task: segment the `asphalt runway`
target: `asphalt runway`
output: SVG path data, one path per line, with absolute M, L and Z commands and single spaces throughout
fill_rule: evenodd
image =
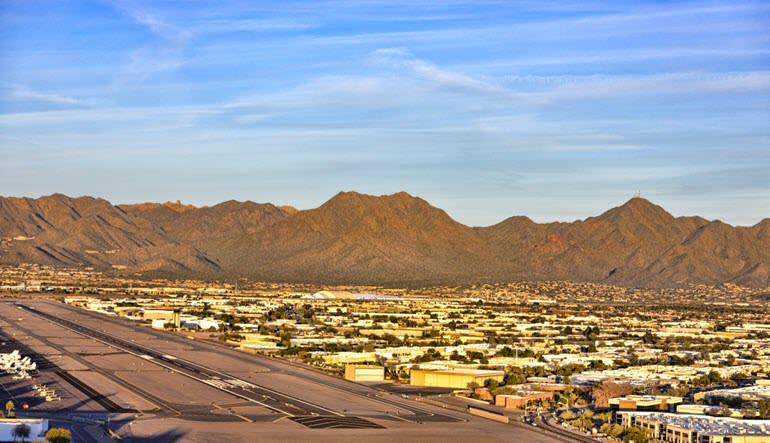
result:
M 487 441 L 525 441 L 549 443 L 557 441 L 539 433 L 515 428 L 426 404 L 404 399 L 397 395 L 328 375 L 309 367 L 279 359 L 243 353 L 220 344 L 186 338 L 182 335 L 152 329 L 121 318 L 109 317 L 52 301 L 23 301 L 14 304 L 0 303 L 0 330 L 17 329 L 23 332 L 18 338 L 36 343 L 27 351 L 34 352 L 36 347 L 47 352 L 45 358 L 55 358 L 70 370 L 54 367 L 40 372 L 56 378 L 76 394 L 72 400 L 103 412 L 143 410 L 142 414 L 112 424 L 112 428 L 129 441 L 153 442 L 152 437 L 167 423 L 174 423 L 177 441 L 206 441 L 208 434 L 227 435 L 228 441 L 248 441 L 257 426 L 261 435 L 271 435 L 265 441 L 289 435 L 300 436 L 302 441 L 344 440 L 364 432 L 375 441 L 409 441 L 408 435 L 422 435 L 426 441 L 452 441 L 453 436 L 464 434 L 464 441 L 475 441 L 468 436 L 477 435 Z M 400 435 L 401 439 L 380 439 L 388 434 Z M 65 411 L 73 405 L 62 403 L 61 408 Z M 169 441 L 168 429 L 159 434 L 164 436 Z
M 106 318 L 102 315 L 55 303 L 45 302 L 25 302 L 24 306 L 35 309 L 34 313 L 84 335 L 118 347 L 137 356 L 142 356 L 150 362 L 177 372 L 246 400 L 253 401 L 277 412 L 292 416 L 299 415 L 346 415 L 344 411 L 355 410 L 363 415 L 375 416 L 392 415 L 408 419 L 412 416 L 418 421 L 458 421 L 457 417 L 439 412 L 426 411 L 422 406 L 397 400 L 397 396 L 388 395 L 363 385 L 345 381 L 283 360 L 245 354 L 228 348 L 196 340 L 190 340 L 175 334 L 139 327 L 122 319 Z M 170 354 L 176 342 L 185 352 Z M 163 351 L 156 351 L 155 343 L 162 343 Z M 77 321 L 69 319 L 74 315 Z M 306 397 L 312 397 L 314 401 L 310 401 Z

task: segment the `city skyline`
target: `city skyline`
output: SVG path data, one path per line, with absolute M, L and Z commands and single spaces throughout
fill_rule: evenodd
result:
M 752 225 L 770 215 L 770 142 L 766 121 L 770 120 L 770 45 L 767 40 L 770 6 L 757 2 L 729 5 L 707 2 L 542 4 L 527 2 L 444 3 L 440 6 L 396 2 L 228 3 L 226 8 L 175 2 L 85 2 L 76 4 L 9 2 L 0 7 L 0 135 L 0 185 L 3 195 L 36 196 L 59 192 L 70 195 L 95 195 L 117 203 L 175 200 L 206 206 L 229 199 L 263 201 L 313 209 L 342 189 L 378 195 L 404 190 L 442 208 L 461 223 L 485 226 L 519 213 L 539 222 L 580 219 L 627 200 L 636 192 L 677 215 L 695 214 L 737 225 Z

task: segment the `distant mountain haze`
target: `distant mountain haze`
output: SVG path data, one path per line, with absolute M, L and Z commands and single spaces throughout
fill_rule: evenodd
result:
M 536 223 L 526 217 L 515 216 L 489 227 L 467 227 L 422 199 L 403 192 L 379 197 L 343 191 L 316 209 L 302 210 L 265 203 L 228 201 L 209 207 L 196 207 L 175 202 L 114 205 L 105 200 L 91 197 L 72 198 L 59 194 L 37 198 L 0 197 L 0 264 L 34 263 L 58 266 L 89 266 L 102 270 L 149 275 L 227 279 L 241 277 L 273 281 L 405 285 L 516 281 L 529 279 L 574 280 L 646 287 L 673 287 L 693 283 L 717 284 L 727 282 L 756 287 L 770 287 L 770 218 L 750 227 L 736 227 L 698 217 L 675 217 L 651 202 L 637 197 L 598 216 L 569 223 Z

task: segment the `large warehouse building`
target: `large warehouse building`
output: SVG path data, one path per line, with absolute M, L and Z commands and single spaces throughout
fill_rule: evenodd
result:
M 382 366 L 364 365 L 349 364 L 345 366 L 345 372 L 344 377 L 345 379 L 357 382 L 384 382 L 384 369 Z
M 502 383 L 505 371 L 499 370 L 459 369 L 427 370 L 418 369 L 411 369 L 410 376 L 410 384 L 418 386 L 441 387 L 459 389 L 467 389 L 470 383 L 474 383 L 482 387 L 487 379 L 493 379 Z

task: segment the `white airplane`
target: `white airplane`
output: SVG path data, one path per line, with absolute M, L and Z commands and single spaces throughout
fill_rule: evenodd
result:
M 21 373 L 26 373 L 29 371 L 33 371 L 37 369 L 36 363 L 32 361 L 30 357 L 26 356 L 22 358 L 20 353 L 17 349 L 12 352 L 0 354 L 0 371 L 7 372 L 12 374 Z
M 12 377 L 12 379 L 17 380 L 22 380 L 29 379 L 32 377 L 24 371 L 22 370 Z

